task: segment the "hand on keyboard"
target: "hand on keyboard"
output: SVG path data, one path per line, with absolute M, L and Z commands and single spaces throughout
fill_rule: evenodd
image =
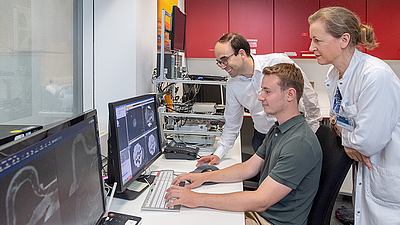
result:
M 176 186 L 171 186 L 171 187 L 167 189 L 167 193 L 165 196 L 165 200 L 168 201 L 169 203 L 165 206 L 168 207 L 173 207 L 177 205 L 183 205 L 187 207 L 192 208 L 199 207 L 200 205 L 198 204 L 199 200 L 200 194 L 192 191 L 184 187 Z M 176 199 L 171 202 L 169 202 L 171 199 Z
M 142 206 L 142 209 L 149 210 L 170 210 L 179 211 L 180 209 L 180 205 L 176 205 L 176 204 L 172 207 L 165 206 L 170 202 L 168 201 L 172 201 L 175 199 L 169 199 L 167 202 L 164 197 L 166 193 L 166 191 L 172 184 L 173 179 L 174 181 L 174 171 L 170 170 L 165 170 L 161 171 L 158 171 L 154 181 L 150 186 L 148 194 Z M 184 186 L 184 182 L 178 185 Z

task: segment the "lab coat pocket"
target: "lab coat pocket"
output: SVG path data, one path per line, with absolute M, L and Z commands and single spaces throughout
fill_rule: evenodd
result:
M 400 197 L 399 193 L 400 181 L 400 169 L 389 169 L 378 166 L 374 164 L 371 172 L 370 170 L 370 191 L 372 195 L 378 200 L 388 203 L 396 204 L 396 205 L 400 204 Z
M 354 105 L 348 105 L 345 103 L 346 104 L 342 104 L 341 108 L 343 113 L 343 116 L 349 118 L 353 118 L 353 120 L 356 116 L 358 112 L 356 105 L 352 104 Z

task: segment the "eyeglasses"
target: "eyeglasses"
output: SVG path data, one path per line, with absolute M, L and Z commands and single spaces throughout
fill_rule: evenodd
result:
M 220 67 L 221 67 L 227 66 L 228 62 L 228 59 L 232 56 L 236 54 L 234 53 L 230 55 L 229 56 L 221 58 L 220 60 L 216 60 L 216 64 Z

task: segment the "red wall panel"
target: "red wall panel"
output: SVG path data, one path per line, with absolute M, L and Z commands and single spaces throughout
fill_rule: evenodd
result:
M 296 0 L 276 0 L 274 4 L 274 20 L 274 51 L 279 53 L 286 52 L 293 58 L 307 58 L 314 57 L 313 54 L 308 52 L 310 43 L 309 32 L 308 17 L 319 9 L 319 0 L 304 0 L 300 1 Z M 298 56 L 293 56 L 294 53 Z
M 229 0 L 229 32 L 238 32 L 242 34 L 247 40 L 251 39 L 250 43 L 252 47 L 251 47 L 254 54 L 265 54 L 273 52 L 273 0 Z
M 217 40 L 224 34 L 228 32 L 228 0 L 217 0 L 219 1 L 211 0 L 185 0 L 185 11 L 187 15 L 186 40 L 187 45 L 186 50 L 186 58 L 215 58 L 214 51 L 214 46 Z
M 367 21 L 374 29 L 377 41 L 381 45 L 373 50 L 367 50 L 368 53 L 382 59 L 391 60 L 400 60 L 400 2 L 397 0 L 367 0 Z

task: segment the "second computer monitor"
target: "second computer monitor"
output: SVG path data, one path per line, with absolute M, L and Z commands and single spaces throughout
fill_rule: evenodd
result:
M 117 181 L 117 193 L 129 192 L 126 188 L 144 172 L 161 154 L 161 141 L 157 107 L 155 94 L 144 95 L 109 103 L 109 136 L 108 145 L 109 149 L 108 154 L 108 183 L 112 184 Z M 129 199 L 137 197 L 133 192 L 132 195 L 126 193 L 121 197 Z

